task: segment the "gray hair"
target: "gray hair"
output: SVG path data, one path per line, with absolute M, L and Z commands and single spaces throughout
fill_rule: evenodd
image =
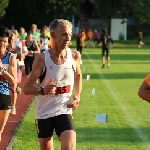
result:
M 51 33 L 57 30 L 60 25 L 64 25 L 63 26 L 72 28 L 72 23 L 67 20 L 61 19 L 56 19 L 52 21 L 49 26 L 50 32 Z

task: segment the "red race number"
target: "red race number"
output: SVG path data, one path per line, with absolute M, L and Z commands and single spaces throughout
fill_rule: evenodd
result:
M 69 93 L 70 91 L 70 85 L 66 85 L 68 86 L 58 87 L 57 87 L 56 91 L 56 95 L 59 94 Z

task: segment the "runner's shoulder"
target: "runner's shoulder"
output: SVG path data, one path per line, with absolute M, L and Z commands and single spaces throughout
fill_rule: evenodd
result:
M 81 56 L 80 52 L 76 50 L 72 50 L 72 56 L 76 61 L 76 59 L 80 59 L 81 57 Z
M 43 61 L 45 61 L 45 57 L 44 53 L 41 53 L 36 56 L 36 60 L 40 62 Z

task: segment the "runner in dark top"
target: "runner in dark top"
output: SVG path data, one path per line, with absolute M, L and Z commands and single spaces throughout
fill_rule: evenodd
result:
M 106 52 L 107 66 L 108 67 L 110 67 L 110 61 L 109 46 L 110 41 L 111 42 L 113 46 L 114 42 L 110 36 L 108 34 L 106 29 L 104 29 L 102 30 L 102 34 L 100 38 L 100 39 L 97 44 L 102 43 L 102 68 L 106 67 L 105 66 L 105 54 Z

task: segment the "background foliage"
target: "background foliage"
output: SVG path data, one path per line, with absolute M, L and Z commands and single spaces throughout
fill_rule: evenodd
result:
M 0 18 L 3 17 L 6 12 L 5 9 L 8 5 L 9 4 L 9 0 L 3 0 L 1 1 L 0 2 Z
M 11 25 L 15 25 L 16 29 L 17 29 L 22 26 L 29 30 L 30 27 L 32 23 L 33 23 L 37 24 L 40 29 L 44 25 L 49 25 L 49 24 L 53 19 L 60 18 L 68 19 L 68 20 L 72 21 L 72 16 L 76 17 L 75 18 L 75 23 L 77 24 L 80 19 L 80 16 L 81 12 L 84 12 L 88 18 L 96 18 L 106 20 L 109 25 L 111 17 L 112 18 L 134 18 L 135 20 L 135 27 L 130 30 L 134 32 L 135 29 L 137 31 L 141 29 L 141 28 L 146 31 L 144 31 L 144 35 L 149 34 L 148 29 L 144 26 L 150 24 L 150 13 L 149 9 L 150 5 L 150 1 L 148 0 L 113 0 L 65 0 L 61 1 L 55 0 L 43 0 L 45 1 L 37 0 L 20 0 L 22 1 L 14 0 L 1 0 L 0 3 L 0 24 L 6 26 L 11 27 Z M 131 35 L 131 31 L 128 36 L 129 38 L 131 37 L 132 38 L 136 36 L 132 34 Z
M 53 19 L 58 18 L 62 18 L 71 20 L 72 19 L 72 15 L 78 15 L 79 13 L 79 11 L 80 3 L 84 1 L 85 0 L 65 0 L 61 1 L 53 0 L 43 0 L 45 1 L 37 0 L 20 0 L 22 1 L 14 0 L 10 0 L 9 3 L 9 4 L 6 10 L 7 12 L 4 17 L 1 18 L 0 23 L 4 25 L 10 27 L 15 24 L 15 27 L 18 28 L 21 26 L 23 26 L 28 29 L 29 29 L 31 24 L 34 23 L 41 27 L 44 25 L 49 25 L 49 24 Z M 0 10 L 2 13 L 3 11 L 4 10 Z

